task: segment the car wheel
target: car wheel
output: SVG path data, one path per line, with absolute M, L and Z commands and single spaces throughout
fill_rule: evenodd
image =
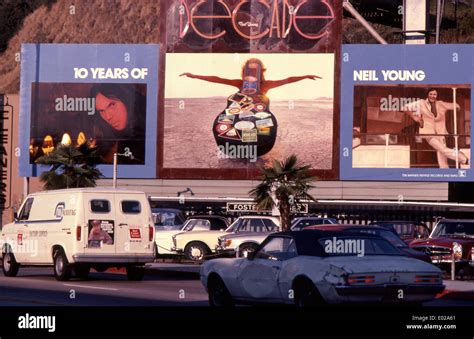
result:
M 59 281 L 66 281 L 70 279 L 71 275 L 71 267 L 67 259 L 67 258 L 62 250 L 57 250 L 54 255 L 53 259 L 54 265 L 54 270 L 55 278 Z
M 2 269 L 5 276 L 10 277 L 14 277 L 18 274 L 19 266 L 21 266 L 17 263 L 13 253 L 9 252 L 5 253 L 3 253 L 2 265 Z
M 246 253 L 254 252 L 256 250 L 257 246 L 254 244 L 243 244 L 239 249 L 239 257 L 245 257 Z
M 139 281 L 143 280 L 145 272 L 145 267 L 143 266 L 127 266 L 126 269 L 127 279 L 131 281 Z
M 209 255 L 210 252 L 206 245 L 202 243 L 196 242 L 192 242 L 186 246 L 184 253 L 187 259 L 194 261 L 199 261 L 204 260 L 207 255 Z
M 83 265 L 77 264 L 76 265 L 74 268 L 74 272 L 76 277 L 86 280 L 88 278 L 90 271 L 91 267 L 87 265 Z
M 208 287 L 209 303 L 211 307 L 230 307 L 234 306 L 234 302 L 225 284 L 220 277 L 214 277 L 209 280 Z
M 294 300 L 296 306 L 301 307 L 312 307 L 324 304 L 324 301 L 321 296 L 319 292 L 312 282 L 307 279 L 305 279 L 297 282 L 294 289 L 295 293 Z

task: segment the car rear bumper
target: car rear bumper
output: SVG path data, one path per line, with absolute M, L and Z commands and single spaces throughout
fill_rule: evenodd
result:
M 444 291 L 445 287 L 444 285 L 395 285 L 384 284 L 386 285 L 366 286 L 341 286 L 335 288 L 339 296 L 349 297 L 354 296 L 378 296 L 382 298 L 393 299 L 403 299 L 398 296 L 413 295 L 435 295 Z

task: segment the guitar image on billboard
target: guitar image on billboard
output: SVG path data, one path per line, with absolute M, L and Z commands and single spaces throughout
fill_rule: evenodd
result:
M 247 60 L 243 66 L 241 79 L 227 79 L 216 76 L 197 75 L 190 73 L 182 73 L 181 76 L 237 87 L 239 91 L 228 97 L 226 108 L 218 114 L 213 124 L 213 133 L 218 146 L 232 145 L 237 146 L 257 147 L 257 156 L 261 156 L 271 151 L 276 141 L 278 125 L 276 118 L 270 110 L 270 101 L 266 93 L 271 89 L 306 79 L 316 80 L 322 78 L 315 75 L 294 76 L 279 80 L 265 80 L 265 73 L 266 69 L 260 59 L 252 58 Z M 228 149 L 228 147 L 221 147 L 221 149 Z

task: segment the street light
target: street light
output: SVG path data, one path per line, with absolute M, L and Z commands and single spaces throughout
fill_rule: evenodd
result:
M 125 149 L 125 153 L 114 153 L 113 162 L 113 188 L 115 189 L 117 186 L 117 160 L 118 156 L 123 156 L 131 158 L 129 159 L 134 159 L 134 157 L 131 151 L 127 148 Z

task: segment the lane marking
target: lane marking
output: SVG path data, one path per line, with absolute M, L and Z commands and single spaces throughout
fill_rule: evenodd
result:
M 65 286 L 77 287 L 84 288 L 94 289 L 105 290 L 117 291 L 120 289 L 110 288 L 100 287 L 88 286 L 73 284 L 62 284 Z

